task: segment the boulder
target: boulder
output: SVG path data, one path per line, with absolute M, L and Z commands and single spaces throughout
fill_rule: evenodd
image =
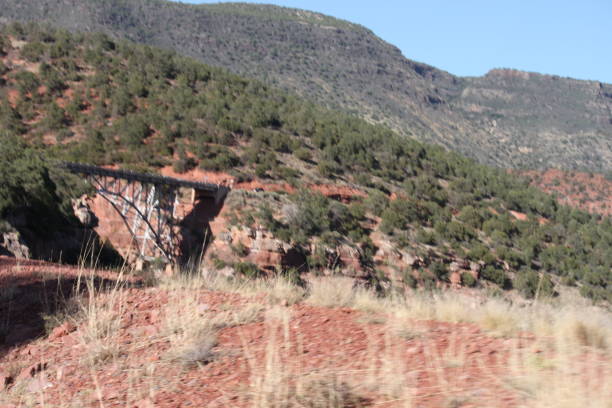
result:
M 22 239 L 20 234 L 16 231 L 10 231 L 4 233 L 0 235 L 1 239 L 0 243 L 0 247 L 4 248 L 4 252 L 11 256 L 16 258 L 29 259 L 31 256 L 29 248 L 25 244 Z
M 231 267 L 227 266 L 217 271 L 219 275 L 224 277 L 227 278 L 231 278 L 235 277 L 236 273 L 235 269 Z
M 341 266 L 343 274 L 353 277 L 364 277 L 367 275 L 367 271 L 365 271 L 361 263 L 361 259 L 362 255 L 360 248 L 353 247 L 347 244 L 341 244 L 335 251 L 340 261 Z
M 61 325 L 53 329 L 53 330 L 49 336 L 49 340 L 55 340 L 65 336 L 75 331 L 77 327 L 72 323 L 68 321 L 66 322 L 65 322 Z
M 94 213 L 92 211 L 87 201 L 87 196 L 83 196 L 72 200 L 72 205 L 74 214 L 83 226 L 87 228 L 91 228 L 97 226 L 98 220 Z
M 82 225 L 86 227 L 92 227 L 93 225 L 94 216 L 92 212 L 86 208 L 79 208 L 74 211 L 75 216 L 79 219 L 79 220 Z
M 449 266 L 449 272 L 452 273 L 459 272 L 463 270 L 463 265 L 459 262 L 451 262 Z
M 420 258 L 413 254 L 405 251 L 400 251 L 402 263 L 406 266 L 413 267 L 418 267 L 422 264 L 422 260 Z
M 471 274 L 475 279 L 479 279 L 479 276 L 482 269 L 483 265 L 482 263 L 472 262 L 470 262 L 470 272 Z

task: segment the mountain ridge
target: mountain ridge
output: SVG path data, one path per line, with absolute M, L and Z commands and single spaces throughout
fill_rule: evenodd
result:
M 103 31 L 114 36 L 174 50 L 209 64 L 224 67 L 235 73 L 256 78 L 299 94 L 324 105 L 354 113 L 374 123 L 382 123 L 403 134 L 422 141 L 436 143 L 491 165 L 515 168 L 558 168 L 608 172 L 612 169 L 612 85 L 593 81 L 577 80 L 513 70 L 493 70 L 483 77 L 458 77 L 429 65 L 405 58 L 397 47 L 383 41 L 367 28 L 317 13 L 275 6 L 228 3 L 209 5 L 189 5 L 164 1 L 112 0 L 103 2 L 64 0 L 23 1 L 1 0 L 3 19 L 44 21 L 75 31 Z

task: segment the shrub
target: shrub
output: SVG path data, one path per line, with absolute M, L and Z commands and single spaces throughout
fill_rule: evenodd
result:
M 241 242 L 239 242 L 235 245 L 230 245 L 232 252 L 236 255 L 240 257 L 244 257 L 248 255 L 249 253 L 249 249 Z
M 445 229 L 443 233 L 447 239 L 452 240 L 459 242 L 464 242 L 469 241 L 475 237 L 475 232 L 470 227 L 455 221 L 452 221 L 447 224 Z
M 295 156 L 299 159 L 303 161 L 311 161 L 312 159 L 312 155 L 310 151 L 308 149 L 304 148 L 298 148 L 294 153 Z
M 58 187 L 51 177 L 51 170 L 41 156 L 32 149 L 26 147 L 23 141 L 17 137 L 10 137 L 3 135 L 4 141 L 0 145 L 0 217 L 15 211 L 31 211 L 36 220 L 33 224 L 46 230 L 49 226 L 48 223 L 40 222 L 44 219 L 62 219 L 62 212 L 60 206 L 62 200 L 58 193 Z M 66 181 L 73 179 L 66 175 Z
M 220 146 L 216 147 L 211 146 L 208 150 L 200 154 L 201 159 L 199 167 L 205 170 L 219 171 L 232 169 L 240 164 L 240 159 L 232 152 L 228 149 Z
M 439 280 L 446 281 L 448 278 L 448 270 L 445 264 L 444 264 L 440 262 L 434 262 L 430 267 L 430 269 L 434 276 Z
M 382 192 L 377 190 L 373 190 L 369 192 L 369 193 L 364 202 L 365 207 L 376 216 L 381 216 L 383 212 L 388 205 L 389 201 L 388 197 Z
M 296 286 L 302 287 L 305 285 L 305 281 L 302 279 L 301 274 L 299 269 L 294 267 L 290 267 L 288 268 L 284 268 L 281 273 L 281 277 L 287 282 L 291 285 Z
M 286 181 L 291 182 L 295 180 L 300 176 L 300 172 L 289 167 L 281 166 L 279 166 L 276 170 L 275 174 L 282 180 Z
M 45 124 L 48 130 L 58 130 L 62 128 L 67 125 L 67 120 L 66 116 L 65 111 L 54 102 L 52 102 L 49 106 L 47 110 L 47 115 L 45 119 Z
M 413 289 L 417 287 L 418 282 L 416 278 L 413 275 L 410 269 L 405 269 L 403 272 L 403 280 L 405 285 Z
M 521 294 L 527 298 L 531 298 L 543 296 L 550 296 L 554 295 L 554 284 L 548 275 L 544 274 L 539 274 L 532 270 L 528 269 L 519 272 L 515 280 L 514 286 L 521 292 Z
M 24 45 L 21 51 L 21 55 L 29 62 L 36 62 L 40 61 L 43 56 L 45 51 L 45 47 L 42 43 L 38 42 L 31 42 Z
M 120 129 L 122 142 L 132 148 L 139 146 L 143 143 L 144 139 L 150 135 L 151 129 L 142 116 L 136 115 L 135 116 L 127 117 L 118 123 Z
M 345 214 L 334 211 L 333 213 L 328 199 L 320 193 L 315 193 L 308 191 L 301 191 L 296 198 L 296 203 L 298 207 L 296 214 L 290 221 L 289 228 L 292 234 L 292 238 L 297 242 L 307 242 L 311 236 L 319 236 L 330 230 L 334 223 L 337 228 L 333 229 L 341 229 Z M 339 208 L 335 205 L 334 208 Z
M 15 75 L 15 79 L 17 82 L 17 87 L 19 91 L 22 96 L 26 96 L 28 94 L 34 94 L 37 90 L 40 85 L 38 77 L 34 74 L 28 71 L 22 71 Z
M 436 235 L 434 231 L 429 231 L 424 229 L 420 229 L 417 231 L 416 240 L 420 243 L 422 243 L 428 245 L 435 245 L 436 243 Z
M 477 261 L 484 260 L 490 253 L 487 247 L 480 243 L 475 243 L 470 249 L 467 254 L 467 258 L 473 261 Z
M 180 157 L 180 158 L 174 161 L 173 164 L 173 170 L 177 173 L 182 174 L 187 172 L 195 168 L 196 167 L 196 163 L 194 159 L 193 158 L 185 157 Z
M 483 279 L 490 281 L 497 284 L 502 287 L 505 287 L 507 282 L 507 277 L 505 271 L 501 268 L 495 266 L 491 264 L 489 264 L 482 269 L 481 274 Z
M 458 216 L 458 219 L 470 226 L 479 230 L 482 226 L 483 218 L 479 212 L 472 205 L 464 206 Z
M 461 284 L 464 286 L 471 287 L 475 287 L 477 283 L 477 281 L 471 273 L 467 272 L 463 272 L 461 275 Z
M 259 277 L 261 273 L 259 269 L 255 264 L 247 262 L 239 262 L 232 265 L 237 273 L 247 278 L 255 278 Z
M 317 166 L 318 173 L 323 177 L 326 178 L 332 178 L 337 171 L 338 173 L 338 169 L 337 166 L 333 163 L 329 161 L 321 160 Z

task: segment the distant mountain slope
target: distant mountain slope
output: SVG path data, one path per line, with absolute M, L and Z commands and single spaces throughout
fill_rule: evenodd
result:
M 338 106 L 376 122 L 382 122 L 399 131 L 423 141 L 434 142 L 473 157 L 484 163 L 505 167 L 584 169 L 595 171 L 612 171 L 612 85 L 508 70 L 495 70 L 481 78 L 461 78 L 427 65 L 405 59 L 397 48 L 383 41 L 366 28 L 312 12 L 269 6 L 234 3 L 195 6 L 154 0 L 0 0 L 0 15 L 5 19 L 46 21 L 76 31 L 101 31 L 147 44 L 174 49 L 183 54 L 290 89 L 329 106 Z

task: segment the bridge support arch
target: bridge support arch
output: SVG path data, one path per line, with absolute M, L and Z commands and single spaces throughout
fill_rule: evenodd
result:
M 95 166 L 73 163 L 63 163 L 63 166 L 72 172 L 85 175 L 96 191 L 97 195 L 106 200 L 121 218 L 132 239 L 132 246 L 138 258 L 145 259 L 162 258 L 174 264 L 180 255 L 180 246 L 178 240 L 178 226 L 176 210 L 179 203 L 180 189 L 190 187 L 192 203 L 201 198 L 213 198 L 218 205 L 229 191 L 228 187 L 216 184 L 195 182 L 173 178 L 121 170 L 116 170 Z

